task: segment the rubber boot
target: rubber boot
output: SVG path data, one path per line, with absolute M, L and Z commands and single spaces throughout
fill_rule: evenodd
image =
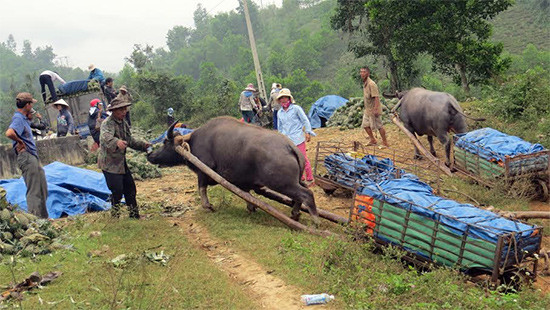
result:
M 120 204 L 113 204 L 111 208 L 111 216 L 114 218 L 119 218 L 120 216 Z
M 136 205 L 130 205 L 128 206 L 129 214 L 129 218 L 134 219 L 138 219 L 140 218 L 138 206 Z

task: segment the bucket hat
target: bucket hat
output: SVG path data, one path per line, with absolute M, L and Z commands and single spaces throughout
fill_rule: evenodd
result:
M 245 89 L 247 91 L 256 91 L 256 89 L 255 89 L 253 84 L 251 83 L 249 83 Z
M 94 64 L 90 64 L 88 67 L 89 70 L 92 71 L 95 69 L 95 65 Z
M 278 100 L 282 97 L 290 97 L 291 103 L 295 103 L 293 96 L 292 97 L 290 90 L 288 88 L 284 88 L 280 90 L 277 96 L 277 100 Z
M 124 107 L 132 105 L 132 103 L 130 102 L 122 101 L 122 100 L 118 98 L 114 98 L 116 99 L 113 99 L 109 105 L 108 104 L 107 110 L 110 111 Z

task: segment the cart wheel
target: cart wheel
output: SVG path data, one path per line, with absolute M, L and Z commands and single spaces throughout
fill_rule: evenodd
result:
M 542 179 L 536 179 L 535 181 L 535 185 L 537 189 L 537 193 L 539 194 L 539 199 L 544 202 L 548 201 L 550 197 L 549 192 L 549 186 L 548 182 Z
M 323 187 L 323 191 L 326 193 L 324 194 L 331 195 L 335 192 L 336 189 L 324 189 Z

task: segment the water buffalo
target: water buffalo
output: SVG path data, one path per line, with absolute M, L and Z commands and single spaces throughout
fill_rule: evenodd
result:
M 433 136 L 437 137 L 441 143 L 445 146 L 446 158 L 446 164 L 450 166 L 450 149 L 451 143 L 447 132 L 463 133 L 467 131 L 467 125 L 465 121 L 466 116 L 455 98 L 448 93 L 431 91 L 421 88 L 414 88 L 405 93 L 400 93 L 396 96 L 400 97 L 400 111 L 399 115 L 404 125 L 410 132 L 419 136 L 427 135 L 427 138 L 430 145 L 430 151 L 435 157 L 436 153 L 433 144 Z M 418 150 L 415 146 L 415 158 L 422 158 Z M 484 119 L 473 119 L 479 121 Z
M 287 196 L 293 200 L 292 218 L 298 221 L 300 214 L 300 208 L 302 203 L 306 206 L 316 222 L 318 222 L 318 215 L 313 194 L 301 180 L 305 164 L 304 156 L 288 138 L 277 132 L 252 125 L 242 123 L 232 117 L 219 117 L 211 120 L 190 134 L 185 136 L 173 134 L 174 123 L 169 129 L 163 146 L 147 156 L 148 161 L 154 164 L 170 166 L 185 164 L 197 174 L 199 191 L 203 208 L 214 211 L 207 197 L 207 187 L 218 184 L 175 151 L 175 146 L 180 145 L 184 142 L 188 142 L 192 154 L 227 180 L 246 192 L 253 190 L 259 194 L 266 196 L 265 187 Z M 247 204 L 248 211 L 255 211 L 255 206 Z

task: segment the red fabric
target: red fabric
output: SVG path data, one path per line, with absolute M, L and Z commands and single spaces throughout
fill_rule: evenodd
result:
M 305 167 L 304 171 L 306 178 L 307 181 L 313 181 L 313 175 L 311 166 L 306 153 L 306 142 L 300 143 L 302 144 L 297 145 L 297 147 L 305 157 Z

